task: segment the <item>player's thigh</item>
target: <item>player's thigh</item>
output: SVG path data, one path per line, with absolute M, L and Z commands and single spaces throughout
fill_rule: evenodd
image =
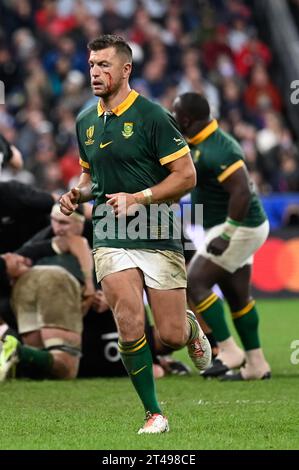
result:
M 40 319 L 37 314 L 37 305 L 38 283 L 39 278 L 38 273 L 35 269 L 31 269 L 26 273 L 24 274 L 17 280 L 12 289 L 11 300 L 11 305 L 16 317 L 19 333 L 22 335 L 26 333 L 32 333 L 28 337 L 29 344 L 31 344 L 38 347 L 39 341 L 38 334 L 41 324 Z
M 193 290 L 198 294 L 202 293 L 203 297 L 226 273 L 226 271 L 221 267 L 214 263 L 200 254 L 193 258 L 189 266 L 188 271 L 188 291 L 192 296 Z
M 247 264 L 233 273 L 228 273 L 219 280 L 219 285 L 221 289 L 223 294 L 227 301 L 232 311 L 237 311 L 245 307 L 248 303 L 250 299 L 250 281 L 251 277 L 252 265 Z
M 160 290 L 151 288 L 147 288 L 148 299 L 153 313 L 155 324 L 160 334 L 166 334 L 168 331 L 173 333 L 177 330 L 184 332 L 186 325 L 186 290 L 182 288 L 166 290 Z
M 136 268 L 132 268 L 110 274 L 106 276 L 102 279 L 101 286 L 106 297 L 108 303 L 114 314 L 115 319 L 120 334 L 123 340 L 130 341 L 136 340 L 136 335 L 142 335 L 144 330 L 144 313 L 143 294 L 144 282 L 142 272 Z
M 256 227 L 239 226 L 234 233 L 226 250 L 219 256 L 207 252 L 207 247 L 210 241 L 216 237 L 221 235 L 223 231 L 223 226 L 222 224 L 215 226 L 206 233 L 205 243 L 200 250 L 200 254 L 228 272 L 233 273 L 238 269 L 248 264 L 252 264 L 254 254 L 266 240 L 269 230 L 269 224 L 267 220 L 260 225 Z
M 40 268 L 39 287 L 37 294 L 37 310 L 43 327 L 55 326 L 62 329 L 76 332 L 82 334 L 83 324 L 81 301 L 81 287 L 77 279 L 66 270 L 57 266 Z
M 55 345 L 67 345 L 74 348 L 81 348 L 81 335 L 77 332 L 60 328 L 51 327 L 43 327 L 40 331 L 41 336 L 44 346 L 45 347 L 49 347 Z

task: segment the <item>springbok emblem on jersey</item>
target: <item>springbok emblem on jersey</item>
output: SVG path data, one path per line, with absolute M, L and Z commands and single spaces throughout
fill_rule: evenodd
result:
M 176 145 L 182 145 L 184 143 L 182 139 L 178 138 L 175 138 L 174 136 L 173 140 L 178 144 Z
M 122 133 L 122 134 L 126 139 L 130 138 L 133 134 L 134 133 L 133 128 L 133 123 L 131 122 L 126 122 L 124 123 L 124 127 Z
M 94 140 L 92 139 L 94 132 L 94 126 L 90 126 L 86 131 L 87 142 L 86 140 L 85 143 L 86 145 L 90 145 L 94 143 Z

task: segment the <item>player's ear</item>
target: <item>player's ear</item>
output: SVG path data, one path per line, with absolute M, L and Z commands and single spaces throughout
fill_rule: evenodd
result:
M 123 67 L 123 78 L 125 79 L 129 77 L 131 73 L 132 69 L 132 64 L 130 63 L 125 63 Z

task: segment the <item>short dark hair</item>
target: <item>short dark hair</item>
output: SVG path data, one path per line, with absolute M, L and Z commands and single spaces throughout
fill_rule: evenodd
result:
M 180 95 L 180 98 L 182 107 L 186 113 L 190 115 L 194 119 L 200 121 L 205 121 L 209 119 L 210 115 L 210 107 L 208 102 L 204 95 L 199 93 L 190 92 Z
M 128 43 L 120 36 L 107 34 L 99 37 L 89 42 L 87 47 L 91 51 L 96 51 L 104 49 L 111 47 L 115 48 L 117 52 L 126 55 L 129 62 L 132 62 L 132 50 Z

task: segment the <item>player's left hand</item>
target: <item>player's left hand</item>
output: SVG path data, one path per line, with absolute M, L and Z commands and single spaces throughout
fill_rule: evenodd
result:
M 211 240 L 207 247 L 207 252 L 212 254 L 216 256 L 218 256 L 222 255 L 224 251 L 228 248 L 229 244 L 229 240 L 225 240 L 221 237 L 219 236 Z
M 113 212 L 117 218 L 121 216 L 128 215 L 134 215 L 138 207 L 134 195 L 129 193 L 120 192 L 118 193 L 110 194 L 106 194 L 107 199 L 107 204 L 111 206 Z

